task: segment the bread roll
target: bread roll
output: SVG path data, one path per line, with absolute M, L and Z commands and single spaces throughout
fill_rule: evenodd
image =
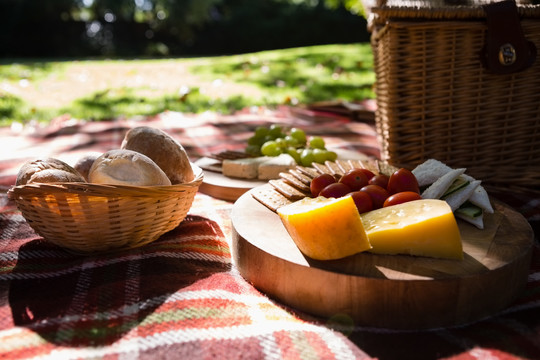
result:
M 128 131 L 120 148 L 139 152 L 151 158 L 168 176 L 172 184 L 178 184 L 192 181 L 195 177 L 187 154 L 182 145 L 162 130 L 149 127 L 137 127 Z
M 39 159 L 27 162 L 19 170 L 16 181 L 16 185 L 23 185 L 33 183 L 69 182 L 85 182 L 85 180 L 79 172 L 63 161 L 53 158 L 46 158 L 42 159 Z
M 94 162 L 101 154 L 102 153 L 90 153 L 83 156 L 75 163 L 74 168 L 76 170 L 88 181 L 88 177 L 89 171 L 91 167 Z
M 148 157 L 143 154 L 129 150 L 123 150 L 122 149 L 109 151 L 103 154 L 95 160 L 89 172 L 89 182 L 93 183 L 117 185 L 148 186 L 171 185 L 170 181 L 166 174 Z

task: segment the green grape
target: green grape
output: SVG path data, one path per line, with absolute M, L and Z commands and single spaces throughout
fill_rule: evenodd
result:
M 261 126 L 259 126 L 255 129 L 254 136 L 263 138 L 269 134 L 269 130 L 267 127 Z
M 288 136 L 285 136 L 284 140 L 289 147 L 299 147 L 300 144 L 299 144 L 298 140 L 290 135 L 286 135 Z
M 261 150 L 262 155 L 269 156 L 276 156 L 281 155 L 282 151 L 276 142 L 277 141 L 267 141 L 262 145 Z
M 322 164 L 326 161 L 328 156 L 327 154 L 327 150 L 325 150 L 316 148 L 311 152 L 313 152 L 314 162 Z
M 284 150 L 287 149 L 288 145 L 285 139 L 283 138 L 277 138 L 275 141 L 279 148 Z
M 278 125 L 274 124 L 273 123 L 270 127 L 269 132 L 268 134 L 274 139 L 281 138 L 285 136 L 282 131 L 282 127 Z
M 262 155 L 261 152 L 261 147 L 257 145 L 248 145 L 245 150 L 246 153 L 252 156 L 253 156 L 257 157 Z
M 314 155 L 312 150 L 310 149 L 303 149 L 301 155 L 301 163 L 302 165 L 307 167 L 311 166 L 314 161 Z
M 319 136 L 315 136 L 310 139 L 309 146 L 312 148 L 325 149 L 325 142 L 323 138 Z
M 256 145 L 259 147 L 263 146 L 261 145 L 266 141 L 264 136 L 254 135 L 255 136 L 251 136 L 248 140 L 248 145 Z
M 290 147 L 287 149 L 287 153 L 295 160 L 297 164 L 301 164 L 301 157 L 299 151 L 294 147 Z
M 307 140 L 305 132 L 301 129 L 297 128 L 292 128 L 290 131 L 289 135 L 295 139 L 297 140 L 299 145 L 305 145 Z
M 264 138 L 263 145 L 264 143 L 264 142 L 271 141 L 275 140 L 276 139 L 269 135 L 266 135 Z
M 332 151 L 327 151 L 327 160 L 330 161 L 336 161 L 338 156 L 336 152 Z

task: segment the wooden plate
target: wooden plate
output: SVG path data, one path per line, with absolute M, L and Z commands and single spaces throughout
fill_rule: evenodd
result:
M 242 276 L 260 290 L 284 304 L 321 317 L 348 316 L 359 326 L 408 330 L 416 330 L 460 325 L 476 321 L 494 314 L 508 306 L 520 293 L 526 284 L 532 254 L 533 230 L 523 216 L 501 202 L 492 200 L 496 213 L 485 215 L 485 230 L 480 230 L 467 223 L 458 221 L 463 243 L 465 257 L 463 261 L 435 259 L 402 255 L 379 255 L 364 253 L 333 261 L 316 261 L 305 256 L 300 252 L 282 224 L 279 216 L 258 202 L 247 192 L 236 201 L 231 214 L 233 229 L 233 258 Z
M 201 158 L 194 163 L 205 170 L 205 177 L 199 189 L 200 192 L 211 196 L 218 199 L 229 201 L 235 201 L 246 192 L 255 187 L 263 185 L 267 183 L 267 181 L 257 180 L 237 179 L 225 176 L 219 172 L 220 166 L 216 165 L 217 161 L 209 158 Z

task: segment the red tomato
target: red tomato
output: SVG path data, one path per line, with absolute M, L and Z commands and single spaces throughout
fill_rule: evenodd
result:
M 363 172 L 366 176 L 368 180 L 368 181 L 375 176 L 375 174 L 369 170 L 368 169 L 360 168 L 362 169 L 357 169 Z
M 388 185 L 389 178 L 388 176 L 383 174 L 378 174 L 380 175 L 376 175 L 369 180 L 368 184 L 381 186 L 382 187 L 386 189 Z
M 351 192 L 351 189 L 346 185 L 342 183 L 332 183 L 320 191 L 319 196 L 322 196 L 328 198 L 339 198 L 344 196 Z
M 384 203 L 383 206 L 384 207 L 395 205 L 411 201 L 418 200 L 422 199 L 420 195 L 418 193 L 410 191 L 404 191 L 406 192 L 402 192 L 394 194 L 387 198 Z
M 410 191 L 420 193 L 418 182 L 416 178 L 412 172 L 402 167 L 391 175 L 388 182 L 387 189 L 390 194 L 393 194 L 401 192 Z
M 353 169 L 348 171 L 340 178 L 339 182 L 344 184 L 348 186 L 352 191 L 357 191 L 368 184 L 368 179 L 362 169 Z
M 354 191 L 349 194 L 353 199 L 359 213 L 362 213 L 373 210 L 373 202 L 370 196 L 367 192 L 361 191 Z
M 327 186 L 331 184 L 336 182 L 336 180 L 333 175 L 327 174 L 322 174 L 313 178 L 310 184 L 310 190 L 313 197 L 317 197 L 322 190 L 323 189 Z
M 377 185 L 366 185 L 359 191 L 362 191 L 367 192 L 370 196 L 372 200 L 373 204 L 373 209 L 377 209 L 382 207 L 384 203 L 384 202 L 390 195 L 387 190 Z

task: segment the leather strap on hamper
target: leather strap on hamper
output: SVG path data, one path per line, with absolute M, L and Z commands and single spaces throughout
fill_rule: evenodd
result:
M 531 42 L 526 40 L 521 25 L 515 0 L 487 4 L 484 7 L 487 17 L 487 27 L 486 45 L 483 54 L 483 62 L 489 71 L 494 73 L 505 74 L 522 71 L 528 68 L 534 63 L 537 53 L 536 46 Z

